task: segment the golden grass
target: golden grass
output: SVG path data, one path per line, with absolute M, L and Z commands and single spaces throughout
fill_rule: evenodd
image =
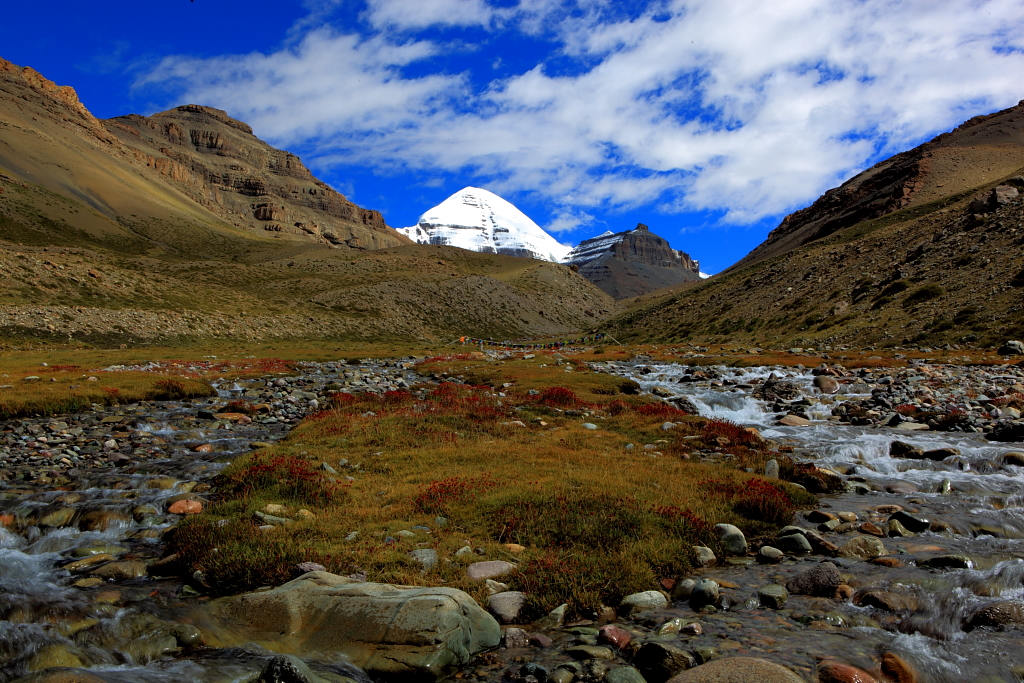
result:
M 239 458 L 221 475 L 221 502 L 180 526 L 171 541 L 188 575 L 199 569 L 216 592 L 230 592 L 289 579 L 299 561 L 316 561 L 340 573 L 363 571 L 371 581 L 456 586 L 483 600 L 486 590 L 466 578 L 465 565 L 481 559 L 508 559 L 520 564 L 507 581 L 528 593 L 533 617 L 567 600 L 576 613 L 589 613 L 634 591 L 654 589 L 690 571 L 693 544 L 718 545 L 711 528 L 717 522 L 735 523 L 752 535 L 766 533 L 791 517 L 796 500 L 808 502 L 807 495 L 785 485 L 766 484 L 741 468 L 761 469 L 770 452 L 756 434 L 733 425 L 686 415 L 665 404 L 619 393 L 621 379 L 557 365 L 558 358 L 545 354 L 534 359 L 488 362 L 474 358 L 434 359 L 420 368 L 498 387 L 446 384 L 376 397 L 339 395 L 331 408 L 310 417 L 277 446 Z M 292 523 L 261 533 L 251 520 L 270 503 L 283 505 Z M 751 496 L 767 485 L 776 520 L 765 523 L 764 509 L 751 510 Z M 417 547 L 435 548 L 441 560 L 427 571 L 408 555 Z M 699 462 L 700 448 L 726 453 L 727 464 Z M 673 431 L 661 429 L 667 419 L 679 424 Z M 319 468 L 323 462 L 338 470 L 337 476 Z M 302 521 L 301 508 L 314 516 Z M 221 527 L 219 518 L 235 520 Z
M 0 419 L 39 415 L 50 415 L 76 412 L 87 409 L 93 404 L 109 405 L 146 400 L 182 399 L 214 395 L 214 390 L 207 382 L 191 378 L 140 372 L 86 372 L 68 365 L 57 365 L 38 369 L 38 373 L 0 373 Z

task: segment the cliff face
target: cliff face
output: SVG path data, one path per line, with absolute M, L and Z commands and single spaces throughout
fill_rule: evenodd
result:
M 231 118 L 224 111 L 199 105 L 186 105 L 148 117 L 129 115 L 103 121 L 106 128 L 131 150 L 137 161 L 157 171 L 168 181 L 204 207 L 239 228 L 305 236 L 318 241 L 362 249 L 373 249 L 408 244 L 407 240 L 386 226 L 379 212 L 359 207 L 313 176 L 295 155 L 272 147 L 255 137 L 247 124 Z
M 951 132 L 940 135 L 928 142 L 879 163 L 825 193 L 810 206 L 790 214 L 762 243 L 734 267 L 776 257 L 788 251 L 864 221 L 884 216 L 899 210 L 946 198 L 1007 176 L 1024 164 L 1024 102 L 1010 109 L 970 119 Z
M 646 225 L 640 224 L 634 230 L 617 233 L 608 233 L 582 242 L 568 255 L 567 264 L 578 267 L 580 274 L 617 299 L 629 298 L 686 282 L 699 280 L 699 265 L 686 253 L 672 249 L 668 242 L 650 231 Z

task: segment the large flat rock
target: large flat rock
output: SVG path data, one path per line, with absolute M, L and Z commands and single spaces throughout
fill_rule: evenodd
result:
M 475 653 L 498 644 L 501 630 L 497 622 L 464 592 L 452 588 L 399 586 L 355 581 L 325 572 L 311 572 L 273 589 L 217 599 L 197 609 L 193 614 L 194 622 L 202 631 L 208 645 L 230 647 L 253 643 L 273 651 L 307 657 L 344 655 L 376 679 L 411 681 L 436 679 L 446 667 L 464 663 Z

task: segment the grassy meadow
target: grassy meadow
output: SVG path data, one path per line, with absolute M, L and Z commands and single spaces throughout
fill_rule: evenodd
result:
M 364 573 L 369 581 L 456 586 L 483 600 L 487 588 L 465 578 L 468 563 L 501 558 L 518 564 L 505 581 L 528 594 L 531 616 L 538 616 L 566 601 L 575 614 L 590 614 L 632 592 L 667 587 L 691 569 L 695 543 L 719 550 L 713 524 L 733 522 L 754 538 L 790 521 L 796 508 L 814 499 L 796 486 L 755 476 L 769 457 L 779 458 L 785 471 L 789 462 L 751 429 L 688 415 L 671 406 L 637 394 L 636 384 L 622 378 L 590 372 L 582 361 L 551 353 L 496 362 L 479 353 L 429 358 L 418 366 L 421 373 L 446 381 L 380 396 L 337 394 L 326 409 L 309 417 L 281 442 L 238 458 L 219 476 L 217 502 L 183 522 L 169 537 L 182 571 L 190 577 L 198 570 L 212 593 L 229 593 L 282 582 L 298 574 L 297 563 L 313 561 L 341 574 Z M 440 561 L 428 569 L 410 555 L 413 549 L 434 549 Z M 269 530 L 259 529 L 267 513 L 279 518 Z

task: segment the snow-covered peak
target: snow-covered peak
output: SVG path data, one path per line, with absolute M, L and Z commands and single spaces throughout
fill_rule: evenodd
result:
M 474 251 L 532 257 L 538 259 L 559 262 L 563 261 L 573 247 L 558 242 L 512 204 L 488 190 L 467 186 L 423 214 L 415 226 L 397 229 L 415 242 L 426 244 L 454 246 Z

